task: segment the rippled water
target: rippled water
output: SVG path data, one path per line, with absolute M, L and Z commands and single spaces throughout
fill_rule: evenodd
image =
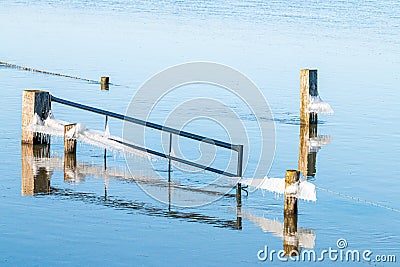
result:
M 244 73 L 258 85 L 270 104 L 276 126 L 276 150 L 269 177 L 283 177 L 286 169 L 297 168 L 299 152 L 299 69 L 316 67 L 319 71 L 319 93 L 336 112 L 331 116 L 321 116 L 317 134 L 330 136 L 331 142 L 319 149 L 316 155 L 316 172 L 312 182 L 317 186 L 317 202 L 299 202 L 298 233 L 304 243 L 318 251 L 336 246 L 338 238 L 346 238 L 350 249 L 371 250 L 376 254 L 400 255 L 398 183 L 400 147 L 399 107 L 400 59 L 400 5 L 398 1 L 247 1 L 111 1 L 6 1 L 0 3 L 0 61 L 96 80 L 108 74 L 113 84 L 109 91 L 101 91 L 97 84 L 0 66 L 1 111 L 0 188 L 0 266 L 75 265 L 225 265 L 286 264 L 275 259 L 274 263 L 257 261 L 257 252 L 265 246 L 276 250 L 283 249 L 283 198 L 270 193 L 258 191 L 243 195 L 242 215 L 238 217 L 234 190 L 214 203 L 196 208 L 169 207 L 145 194 L 132 179 L 127 178 L 124 158 L 108 151 L 106 160 L 108 175 L 104 175 L 104 149 L 82 145 L 78 147 L 77 160 L 80 174 L 71 181 L 64 171 L 62 140 L 53 139 L 50 151 L 42 150 L 34 152 L 52 159 L 32 157 L 34 151 L 21 147 L 21 96 L 24 89 L 38 88 L 49 91 L 56 96 L 117 112 L 124 113 L 133 94 L 142 83 L 154 74 L 172 65 L 196 60 L 217 62 L 228 65 Z M 184 198 L 188 195 L 206 199 L 226 188 L 220 185 L 212 192 L 195 191 L 205 181 L 212 181 L 216 175 L 204 172 L 189 175 L 175 170 L 172 188 L 165 184 L 147 185 L 167 202 L 169 197 Z M 54 104 L 53 109 L 58 119 L 81 122 L 93 129 L 104 129 L 104 117 Z M 33 164 L 42 178 L 51 173 L 50 187 L 43 178 L 31 191 L 23 179 L 25 167 Z M 161 103 L 152 116 L 153 121 L 162 123 L 173 102 L 185 97 L 185 92 L 178 92 Z M 186 129 L 199 134 L 226 140 L 226 133 L 214 125 L 194 124 Z M 233 99 L 229 106 L 238 111 L 248 127 L 250 136 L 256 140 L 252 122 L 254 118 Z M 148 181 L 151 171 L 140 168 L 142 159 L 137 159 L 136 176 Z M 120 135 L 122 124 L 110 119 L 110 134 Z M 326 261 L 322 263 L 301 263 L 306 266 L 341 266 L 346 263 Z M 164 174 L 168 166 L 161 159 L 154 166 Z M 395 263 L 354 263 L 354 265 L 391 266 Z M 182 151 L 190 158 L 196 158 L 198 152 Z M 251 158 L 246 175 L 254 166 Z

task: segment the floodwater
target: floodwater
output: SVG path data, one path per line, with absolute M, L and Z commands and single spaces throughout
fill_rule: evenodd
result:
M 256 191 L 243 194 L 241 209 L 237 207 L 234 189 L 217 201 L 197 207 L 168 206 L 168 200 L 184 198 L 190 195 L 206 199 L 215 193 L 192 190 L 215 179 L 215 175 L 208 172 L 187 173 L 173 166 L 173 188 L 157 182 L 150 186 L 152 191 L 164 196 L 163 203 L 151 197 L 127 173 L 125 160 L 122 155 L 108 151 L 104 162 L 104 149 L 82 144 L 78 145 L 77 162 L 78 175 L 64 172 L 63 140 L 53 138 L 50 148 L 21 146 L 21 102 L 23 89 L 45 89 L 58 97 L 124 114 L 134 93 L 148 79 L 156 73 L 170 66 L 190 61 L 210 61 L 228 65 L 242 72 L 257 84 L 267 99 L 275 122 L 275 154 L 268 177 L 284 177 L 286 169 L 296 169 L 298 165 L 300 134 L 299 115 L 299 69 L 318 68 L 319 94 L 335 111 L 334 116 L 321 115 L 317 134 L 329 136 L 330 142 L 311 156 L 315 163 L 312 167 L 310 181 L 316 186 L 317 202 L 299 201 L 299 214 L 297 220 L 297 236 L 302 250 L 313 249 L 318 253 L 328 248 L 337 249 L 337 239 L 346 239 L 348 246 L 344 250 L 372 251 L 372 255 L 395 255 L 400 262 L 400 204 L 399 200 L 400 112 L 398 105 L 400 80 L 400 3 L 396 1 L 234 1 L 34 1 L 5 1 L 0 2 L 0 61 L 95 80 L 104 75 L 110 76 L 110 91 L 101 91 L 99 84 L 0 66 L 1 109 L 0 162 L 0 266 L 84 265 L 88 266 L 189 265 L 292 265 L 292 259 L 261 262 L 256 255 L 266 246 L 271 250 L 281 250 L 284 246 L 283 198 L 270 192 Z M 57 119 L 83 123 L 91 129 L 104 130 L 104 117 L 54 103 L 53 112 Z M 159 103 L 152 116 L 152 121 L 162 123 L 175 102 L 193 92 L 189 89 Z M 322 262 L 300 262 L 300 266 L 396 266 L 396 263 L 370 262 L 344 262 L 327 258 Z M 226 132 L 214 124 L 204 126 L 201 121 L 187 126 L 191 132 L 227 141 Z M 250 113 L 228 99 L 230 107 L 237 111 L 249 129 L 250 143 L 257 140 Z M 137 158 L 135 177 L 151 184 L 152 172 L 141 167 L 145 159 Z M 122 123 L 110 118 L 109 127 L 112 135 L 121 136 Z M 153 167 L 165 177 L 167 162 L 159 159 Z M 253 155 L 249 155 L 248 167 L 243 174 L 246 179 L 252 171 Z M 190 159 L 196 159 L 198 151 L 188 150 L 182 151 Z M 35 182 L 23 178 L 33 172 L 37 174 Z M 225 184 L 214 188 L 216 193 L 227 189 Z M 224 93 L 216 93 L 214 97 L 224 97 Z

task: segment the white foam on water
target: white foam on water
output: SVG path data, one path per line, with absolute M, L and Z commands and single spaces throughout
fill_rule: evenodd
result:
M 258 189 L 263 189 L 271 192 L 275 192 L 281 194 L 283 194 L 285 189 L 285 180 L 281 178 L 268 178 L 267 176 L 263 178 L 265 179 L 260 179 L 244 178 L 239 181 L 241 183 L 247 185 L 251 187 L 254 187 Z
M 245 178 L 240 180 L 239 183 L 253 187 L 259 189 L 265 190 L 279 194 L 285 194 L 285 178 L 268 178 L 267 176 L 262 179 Z M 316 194 L 315 185 L 305 180 L 302 180 L 297 183 L 286 188 L 286 193 L 293 195 L 300 199 L 308 201 L 317 201 Z
M 310 138 L 307 142 L 309 149 L 309 153 L 312 152 L 318 152 L 321 147 L 327 145 L 332 141 L 332 137 L 328 135 L 319 135 L 316 137 Z
M 65 133 L 67 137 L 89 145 L 111 150 L 114 152 L 125 152 L 132 156 L 137 156 L 149 159 L 156 162 L 156 158 L 151 157 L 148 153 L 128 147 L 116 141 L 125 142 L 122 138 L 110 135 L 110 130 L 107 123 L 105 131 L 91 130 L 81 123 L 78 123 Z M 49 116 L 43 121 L 36 113 L 32 121 L 32 124 L 27 127 L 27 129 L 35 133 L 40 133 L 53 136 L 64 137 L 64 126 L 70 124 L 69 122 L 59 120 L 55 119 L 53 114 L 50 110 Z
M 312 201 L 316 202 L 315 201 L 317 200 L 316 196 L 316 192 L 315 185 L 305 180 L 304 180 L 299 183 L 299 185 L 297 194 L 298 198 L 305 200 Z
M 334 112 L 330 105 L 322 100 L 319 95 L 317 96 L 310 96 L 310 98 L 307 110 L 308 113 L 329 114 L 333 114 Z

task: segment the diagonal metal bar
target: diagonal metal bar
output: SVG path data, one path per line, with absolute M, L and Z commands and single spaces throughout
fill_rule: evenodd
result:
M 51 101 L 52 101 L 66 105 L 85 110 L 100 114 L 118 119 L 123 120 L 140 125 L 170 133 L 185 137 L 191 139 L 211 144 L 233 150 L 237 151 L 240 149 L 240 145 L 237 145 L 206 137 L 188 132 L 165 126 L 146 121 L 131 117 L 116 113 L 85 105 L 77 103 L 67 100 L 56 97 L 51 94 Z
M 160 152 L 146 148 L 129 143 L 118 140 L 112 138 L 108 138 L 111 140 L 119 143 L 131 148 L 135 149 L 155 155 L 161 157 L 185 164 L 202 169 L 216 173 L 224 175 L 230 177 L 237 177 L 237 174 L 232 174 L 234 173 L 227 172 L 214 168 L 200 164 L 187 160 L 168 155 L 161 152 Z

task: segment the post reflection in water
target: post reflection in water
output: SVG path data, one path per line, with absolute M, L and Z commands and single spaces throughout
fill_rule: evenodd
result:
M 317 124 L 300 124 L 300 140 L 299 153 L 298 168 L 302 173 L 304 177 L 315 177 L 316 171 L 316 160 L 317 150 L 310 149 L 309 144 L 310 139 L 317 137 Z
M 297 226 L 298 217 L 297 214 L 293 214 L 289 215 L 285 214 L 284 217 L 284 225 L 283 240 L 284 240 L 283 244 L 283 248 L 285 252 L 285 255 L 290 256 L 294 256 L 299 255 L 301 248 L 300 248 L 298 235 Z
M 52 173 L 50 169 L 43 166 L 38 167 L 31 163 L 36 159 L 42 159 L 50 157 L 50 145 L 48 144 L 41 145 L 25 144 L 21 144 L 21 164 L 22 168 L 21 175 L 21 194 L 24 195 L 32 196 L 36 194 L 46 194 L 50 193 L 50 180 Z
M 69 182 L 76 182 L 78 179 L 77 169 L 76 154 L 74 153 L 65 153 L 64 156 L 64 181 Z
M 325 135 L 318 135 L 318 124 L 300 124 L 300 141 L 299 150 L 298 167 L 304 177 L 312 178 L 315 177 L 316 171 L 316 165 L 317 153 L 321 147 L 326 145 L 331 142 L 331 136 Z
M 316 235 L 315 230 L 309 229 L 302 227 L 298 227 L 298 215 L 284 215 L 284 221 L 283 223 L 275 219 L 270 219 L 260 216 L 246 212 L 241 213 L 243 217 L 253 222 L 261 228 L 263 232 L 271 233 L 279 238 L 283 239 L 283 246 L 286 256 L 295 255 L 300 252 L 302 248 L 306 248 L 310 249 L 314 248 L 315 244 Z

